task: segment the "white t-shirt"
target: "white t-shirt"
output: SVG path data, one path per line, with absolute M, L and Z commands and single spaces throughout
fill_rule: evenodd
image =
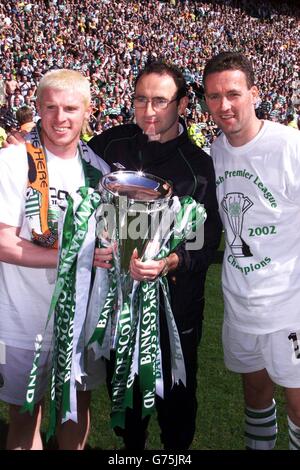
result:
M 262 334 L 286 328 L 300 328 L 300 140 L 299 131 L 265 120 L 264 125 L 256 137 L 250 142 L 240 147 L 231 146 L 223 133 L 213 144 L 211 151 L 215 167 L 217 192 L 220 213 L 226 232 L 226 247 L 224 255 L 222 278 L 225 307 L 225 321 L 237 329 L 249 333 Z
M 24 267 L 0 262 L 0 339 L 8 345 L 33 350 L 35 337 L 39 333 L 43 334 L 54 286 L 56 273 L 56 269 L 32 268 Z M 21 227 L 20 237 L 30 240 L 30 233 L 24 212 L 25 200 L 28 178 L 28 164 L 25 147 L 20 145 L 10 147 L 0 152 L 0 222 L 12 226 Z M 84 185 L 84 174 L 80 158 L 78 154 L 72 159 L 63 159 L 56 156 L 47 151 L 47 161 L 49 180 L 49 209 L 53 218 L 58 220 L 62 215 L 62 207 L 68 193 L 73 194 L 79 187 Z M 44 350 L 50 346 L 52 333 L 52 320 L 48 326 L 43 345 Z

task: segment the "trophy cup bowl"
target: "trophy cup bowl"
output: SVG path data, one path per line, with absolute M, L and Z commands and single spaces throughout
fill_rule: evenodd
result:
M 169 206 L 173 190 L 171 183 L 153 175 L 137 171 L 118 171 L 107 174 L 103 177 L 100 183 L 99 189 L 103 198 L 110 209 L 114 208 L 114 216 L 110 218 L 110 222 L 106 228 L 107 240 L 113 241 L 117 240 L 119 266 L 121 277 L 127 274 L 129 270 L 129 265 L 133 250 L 137 248 L 139 257 L 143 257 L 147 244 L 152 240 L 159 223 L 159 218 L 161 218 L 164 212 Z M 101 239 L 101 233 L 97 235 Z

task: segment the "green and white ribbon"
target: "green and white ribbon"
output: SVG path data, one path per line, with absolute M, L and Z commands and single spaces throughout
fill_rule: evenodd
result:
M 158 290 L 155 282 L 142 282 L 140 290 L 141 302 L 142 303 L 141 312 L 139 346 L 139 382 L 143 397 L 143 417 L 151 413 L 155 406 L 156 380 L 156 374 L 157 352 L 159 345 L 159 340 L 158 336 L 159 328 L 159 317 Z
M 122 308 L 118 317 L 116 328 L 117 334 L 115 371 L 112 382 L 112 406 L 111 423 L 113 427 L 117 426 L 124 427 L 126 407 L 132 407 L 133 384 L 135 376 L 139 374 L 139 383 L 143 398 L 143 416 L 151 414 L 155 408 L 155 395 L 164 396 L 160 345 L 159 340 L 159 287 L 161 287 L 164 298 L 166 319 L 168 327 L 171 351 L 171 363 L 173 383 L 182 382 L 185 386 L 186 378 L 184 362 L 179 335 L 173 315 L 170 303 L 168 285 L 166 278 L 159 278 L 153 282 L 134 282 L 131 293 L 122 303 Z M 180 199 L 174 197 L 175 219 L 171 228 L 164 238 L 164 242 L 158 245 L 158 239 L 154 239 L 154 243 L 150 246 L 146 256 L 156 259 L 164 258 L 173 251 L 193 233 L 199 225 L 203 224 L 206 218 L 206 212 L 202 205 L 196 202 L 190 197 Z M 115 286 L 120 283 L 115 272 L 115 278 L 111 280 L 111 287 L 107 300 L 103 299 L 98 324 L 109 316 L 115 320 L 118 307 L 111 300 L 115 291 Z M 97 339 L 99 343 L 106 343 L 102 351 L 106 358 L 108 353 L 107 346 L 110 342 L 109 333 L 101 333 L 101 337 L 95 332 L 90 341 L 94 347 L 93 340 Z M 112 307 L 109 314 L 104 305 Z M 156 245 L 156 252 L 152 247 Z M 93 286 L 97 291 L 97 286 Z
M 55 337 L 50 402 L 50 423 L 48 435 L 52 435 L 55 430 L 58 416 L 61 415 L 62 420 L 72 419 L 77 420 L 76 391 L 74 368 L 76 363 L 78 367 L 77 377 L 80 373 L 81 367 L 75 360 L 72 366 L 73 353 L 74 317 L 80 307 L 81 315 L 76 315 L 77 325 L 83 327 L 86 313 L 87 299 L 80 299 L 77 294 L 76 283 L 76 273 L 78 269 L 78 256 L 89 231 L 89 219 L 94 223 L 92 216 L 101 202 L 100 194 L 90 188 L 83 188 L 79 190 L 82 200 L 75 211 L 72 198 L 69 198 L 63 233 L 56 286 L 51 305 L 51 309 L 55 309 L 54 330 Z M 79 286 L 82 292 L 89 288 L 90 279 L 86 279 L 86 283 Z M 78 348 L 79 359 L 82 359 L 82 348 Z M 93 257 L 94 245 L 92 243 L 91 257 Z M 91 267 L 91 258 L 87 265 Z M 79 339 L 82 334 L 80 330 Z
M 50 408 L 50 421 L 48 437 L 54 433 L 58 417 L 62 417 L 62 422 L 71 419 L 77 423 L 76 381 L 80 382 L 85 374 L 83 368 L 83 353 L 85 340 L 84 335 L 84 329 L 90 285 L 95 243 L 95 220 L 93 216 L 101 201 L 100 194 L 91 188 L 84 187 L 79 189 L 74 198 L 68 197 L 68 206 L 65 214 L 64 223 L 60 245 L 60 255 L 56 283 L 47 320 L 47 325 L 54 311 L 54 339 L 53 362 L 51 385 Z M 36 372 L 42 337 L 36 346 L 36 353 L 32 370 L 25 403 L 23 410 L 33 412 L 35 385 L 33 377 Z
M 109 290 L 99 317 L 96 328 L 91 338 L 89 339 L 88 344 L 92 344 L 96 341 L 101 345 L 102 345 L 108 326 L 110 326 L 111 317 L 111 313 L 114 307 L 116 300 L 117 288 L 117 284 L 115 271 L 115 267 L 112 267 L 108 274 L 109 278 L 110 284 Z

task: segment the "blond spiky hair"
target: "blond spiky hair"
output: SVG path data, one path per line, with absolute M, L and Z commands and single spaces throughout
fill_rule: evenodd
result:
M 83 76 L 80 72 L 74 70 L 68 69 L 56 69 L 48 72 L 43 76 L 39 83 L 37 90 L 37 101 L 41 102 L 41 97 L 44 89 L 49 88 L 60 90 L 76 90 L 76 92 L 82 95 L 86 107 L 89 107 L 91 99 L 90 86 L 88 79 Z

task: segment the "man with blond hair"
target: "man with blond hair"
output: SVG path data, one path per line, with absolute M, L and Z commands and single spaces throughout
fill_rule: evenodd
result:
M 54 286 L 58 256 L 58 221 L 61 216 L 67 196 L 74 194 L 80 186 L 92 186 L 91 181 L 98 182 L 101 176 L 109 170 L 108 166 L 79 140 L 83 124 L 90 116 L 90 90 L 88 82 L 79 72 L 61 69 L 48 72 L 41 80 L 37 92 L 37 109 L 42 121 L 25 137 L 26 143 L 18 146 L 11 146 L 0 151 L 0 342 L 1 346 L 0 369 L 0 399 L 9 404 L 9 418 L 10 422 L 7 443 L 7 449 L 42 449 L 40 430 L 43 397 L 47 389 L 52 337 L 51 322 L 45 333 L 37 376 L 38 384 L 33 415 L 19 413 L 25 399 L 28 380 L 34 357 L 34 344 L 36 336 L 44 331 Z M 59 426 L 57 434 L 60 449 L 83 449 L 88 435 L 90 392 L 86 391 L 95 386 L 99 377 L 90 377 L 77 392 L 78 424 L 70 420 Z

